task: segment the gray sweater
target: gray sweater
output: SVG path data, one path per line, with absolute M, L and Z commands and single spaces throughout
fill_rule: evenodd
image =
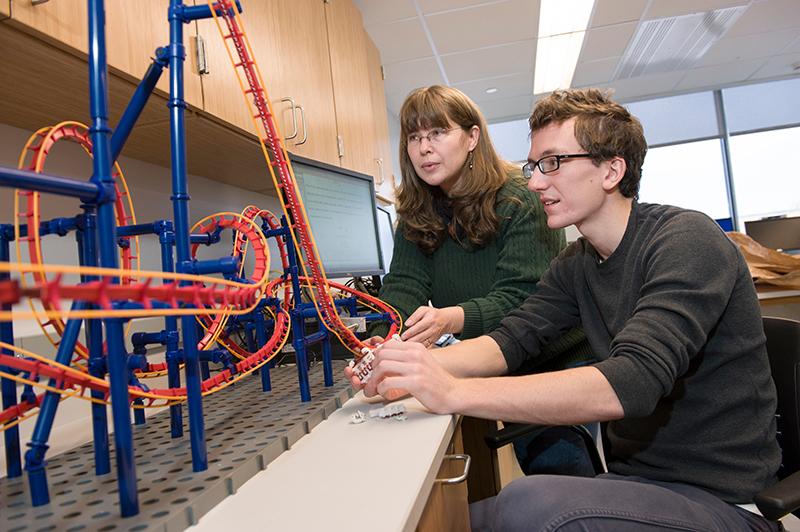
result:
M 770 372 L 758 300 L 745 262 L 737 248 L 710 219 L 701 213 L 668 206 L 634 203 L 623 239 L 612 255 L 603 263 L 590 243 L 582 238 L 565 250 L 552 264 L 533 295 L 501 322 L 500 328 L 489 334 L 499 345 L 511 371 L 528 359 L 539 356 L 541 346 L 570 328 L 581 324 L 598 360 L 596 366 L 610 382 L 624 409 L 626 418 L 608 423 L 607 432 L 610 448 L 605 450 L 610 472 L 695 485 L 733 503 L 751 502 L 754 494 L 774 482 L 781 456 L 775 437 L 776 395 Z

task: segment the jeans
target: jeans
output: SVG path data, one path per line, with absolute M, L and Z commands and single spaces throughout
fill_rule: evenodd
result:
M 553 426 L 535 434 L 529 434 L 516 439 L 513 443 L 515 453 L 524 475 L 543 474 L 565 475 L 591 477 L 597 474 L 587 452 L 585 445 L 581 437 L 567 427 Z M 590 432 L 596 433 L 598 425 L 594 423 L 589 426 Z
M 643 531 L 772 532 L 783 529 L 779 524 L 723 501 L 702 489 L 684 484 L 610 474 L 603 474 L 593 478 L 546 475 L 523 477 L 512 482 L 495 497 L 474 503 L 470 507 L 470 517 L 473 531 L 510 532 L 532 531 L 549 532 L 639 532 Z

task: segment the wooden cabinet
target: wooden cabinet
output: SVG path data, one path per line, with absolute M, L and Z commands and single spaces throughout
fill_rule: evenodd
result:
M 268 2 L 244 2 L 242 19 L 281 132 L 287 140 L 286 148 L 296 154 L 366 173 L 387 184 L 383 195 L 392 195 L 388 150 L 388 128 L 379 53 L 363 29 L 360 13 L 351 0 L 272 0 Z M 210 73 L 202 76 L 205 112 L 252 134 L 256 133 L 222 38 L 213 21 L 199 21 L 198 32 L 205 42 Z
M 392 170 L 392 162 L 391 150 L 397 148 L 390 146 L 388 123 L 388 113 L 385 96 L 383 72 L 379 52 L 369 37 L 367 35 L 368 66 L 369 66 L 373 123 L 374 127 L 374 134 L 373 139 L 375 167 L 374 172 L 376 192 L 384 198 L 394 200 L 395 194 L 395 177 Z
M 107 61 L 110 69 L 127 76 L 130 81 L 135 81 L 144 76 L 157 47 L 166 46 L 169 40 L 168 13 L 169 0 L 149 0 L 145 2 L 131 2 L 127 0 L 105 0 Z M 10 9 L 11 23 L 17 27 L 61 48 L 66 47 L 88 56 L 88 17 L 86 0 L 60 0 L 33 5 L 30 0 L 11 0 Z M 188 60 L 184 78 L 186 102 L 198 108 L 202 106 L 202 95 L 199 76 L 192 71 Z M 168 72 L 166 69 L 157 87 L 165 94 L 169 92 Z M 193 26 L 186 26 L 186 41 L 194 33 Z
M 294 153 L 333 164 L 339 164 L 336 136 L 336 119 L 327 42 L 324 7 L 321 0 L 272 0 L 268 2 L 243 2 L 243 22 L 281 133 L 288 138 L 286 148 Z M 210 73 L 201 77 L 205 99 L 205 111 L 250 133 L 255 134 L 253 123 L 243 99 L 237 78 L 215 23 L 210 20 L 198 21 L 198 32 L 205 42 Z
M 375 127 L 373 121 L 373 111 L 370 73 L 368 63 L 367 46 L 368 38 L 363 29 L 360 12 L 350 0 L 334 0 L 325 4 L 331 65 L 340 149 L 340 160 L 343 167 L 370 174 L 375 176 L 376 170 L 374 143 Z
M 10 0 L 10 15 L 13 21 L 23 25 L 40 34 L 46 39 L 66 45 L 84 53 L 88 53 L 88 25 L 87 2 L 83 0 L 62 0 L 35 5 L 29 0 Z
M 463 475 L 465 468 L 465 461 L 452 459 L 454 456 L 463 455 L 464 451 L 460 424 L 456 429 L 438 473 L 427 502 L 417 526 L 417 532 L 458 532 L 470 530 L 469 512 L 466 481 L 455 483 L 440 482 L 444 479 L 453 479 Z
M 376 189 L 384 197 L 393 197 L 385 99 L 378 52 L 364 30 L 359 12 L 351 0 L 245 0 L 242 19 L 281 133 L 288 137 L 287 150 L 306 157 L 363 172 L 376 177 Z M 88 121 L 88 85 L 87 81 L 88 21 L 86 0 L 55 0 L 33 6 L 29 0 L 0 0 L 0 77 L 16 81 L 0 85 L 0 122 L 31 130 L 66 119 Z M 214 19 L 184 25 L 184 43 L 187 56 L 184 71 L 189 172 L 252 190 L 263 190 L 265 165 L 256 141 L 255 128 L 239 82 Z M 139 79 L 143 76 L 157 47 L 168 45 L 168 0 L 106 0 L 106 37 L 109 68 L 109 123 L 114 127 Z M 164 166 L 170 166 L 167 105 L 169 71 L 165 70 L 122 154 Z M 193 37 L 203 37 L 208 74 L 198 75 Z

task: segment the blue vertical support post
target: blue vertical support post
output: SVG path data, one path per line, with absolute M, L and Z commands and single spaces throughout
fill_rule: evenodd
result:
M 297 370 L 302 402 L 307 402 L 311 399 L 305 343 L 305 320 L 301 309 L 302 305 L 301 289 L 299 279 L 299 272 L 298 261 L 295 248 L 292 242 L 288 241 L 286 246 L 289 263 L 289 274 L 291 279 L 293 291 L 293 307 L 290 312 L 292 327 L 292 342 L 295 352 Z M 288 225 L 285 215 L 281 219 L 282 226 L 288 230 Z
M 183 41 L 183 4 L 181 0 L 170 0 L 169 16 L 170 40 L 168 51 L 170 80 L 170 96 L 169 100 L 172 185 L 173 192 L 172 196 L 175 231 L 175 243 L 178 272 L 182 272 L 185 264 L 191 261 L 189 239 L 189 214 L 188 203 L 190 198 L 188 193 L 185 150 L 184 95 L 183 75 L 185 52 Z M 189 416 L 189 426 L 193 471 L 198 472 L 208 469 L 208 463 L 204 424 L 197 334 L 193 316 L 183 316 L 181 322 L 182 326 L 184 359 Z
M 179 388 L 181 383 L 179 364 L 180 357 L 178 335 L 178 321 L 176 316 L 165 316 L 165 327 L 167 335 L 166 350 L 166 359 L 168 371 L 168 384 L 170 388 Z M 174 272 L 174 259 L 173 248 L 175 236 L 171 222 L 160 223 L 159 240 L 161 248 L 162 270 L 170 273 Z M 170 405 L 170 422 L 172 438 L 180 438 L 183 434 L 182 408 L 180 404 Z M 165 283 L 173 281 L 164 280 Z
M 92 412 L 93 444 L 95 463 L 95 475 L 101 475 L 110 473 L 110 456 L 107 411 L 105 404 L 93 402 L 91 406 Z M 97 243 L 97 221 L 93 206 L 84 204 L 83 208 L 85 213 L 83 217 L 83 230 L 77 233 L 80 260 L 82 265 L 89 266 L 97 266 L 98 262 Z M 89 352 L 89 373 L 95 377 L 104 379 L 106 374 L 106 361 L 103 353 L 102 336 L 102 324 L 100 320 L 92 319 L 86 319 L 86 339 Z M 105 397 L 102 392 L 91 390 L 91 397 L 102 401 Z M 81 275 L 82 282 L 97 280 L 97 276 Z
M 323 366 L 324 384 L 327 388 L 333 385 L 332 350 L 331 352 L 331 335 L 329 330 L 322 342 L 322 350 Z M 326 326 L 320 321 L 320 328 L 324 328 Z
M 8 428 L 4 432 L 5 453 L 6 461 L 6 473 L 8 478 L 15 478 L 21 476 L 22 472 L 21 454 L 19 430 L 18 426 Z M 12 225 L 2 224 L 0 228 L 0 261 L 7 263 L 10 259 L 10 242 L 15 237 Z M 0 384 L 2 391 L 2 406 L 4 410 L 17 405 L 17 399 L 16 384 L 12 379 L 2 378 Z M 14 341 L 12 321 L 2 321 L 0 325 L 0 341 L 13 345 Z M 8 280 L 11 275 L 7 272 L 0 272 L 0 281 Z M 11 310 L 11 304 L 3 304 L 0 308 L 4 311 Z M 1 353 L 12 356 L 13 352 L 4 348 Z
M 25 455 L 25 469 L 28 474 L 29 483 L 33 506 L 40 506 L 50 503 L 45 466 L 45 456 L 49 446 L 47 442 L 51 431 L 60 399 L 60 394 L 52 391 L 47 391 L 42 399 L 39 412 L 31 439 L 28 444 L 29 448 Z M 55 361 L 63 365 L 69 365 L 80 330 L 82 319 L 72 319 L 67 321 L 57 352 Z M 82 311 L 88 307 L 84 302 L 74 302 L 71 310 Z M 55 386 L 55 382 L 52 378 L 48 385 Z
M 258 348 L 259 349 L 267 343 L 267 339 L 263 311 L 264 299 L 253 311 L 255 329 Z M 271 391 L 271 381 L 269 368 L 269 364 L 265 364 L 260 367 L 260 372 L 262 387 L 262 391 Z
M 201 379 L 204 380 L 210 378 L 210 372 L 209 361 L 200 357 L 200 369 Z M 198 339 L 203 337 L 204 331 L 202 326 L 199 321 L 195 320 L 195 326 Z
M 98 209 L 98 228 L 100 259 L 101 266 L 108 268 L 117 268 L 116 226 L 113 203 L 115 198 L 114 182 L 111 172 L 110 133 L 107 108 L 107 70 L 105 36 L 105 19 L 104 2 L 100 0 L 89 0 L 89 77 L 91 122 L 90 133 L 93 146 L 93 169 L 92 182 L 99 185 L 100 191 L 97 199 Z M 126 517 L 139 513 L 133 442 L 129 406 L 127 353 L 125 348 L 123 320 L 105 317 L 104 322 L 107 346 L 107 362 L 110 381 L 113 423 L 121 516 Z

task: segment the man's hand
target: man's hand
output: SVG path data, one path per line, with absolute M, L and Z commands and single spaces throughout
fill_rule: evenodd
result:
M 406 328 L 401 337 L 405 342 L 420 342 L 428 348 L 445 333 L 459 333 L 463 329 L 464 319 L 464 313 L 462 308 L 457 306 L 441 308 L 426 306 L 421 306 L 414 311 L 405 322 Z
M 432 352 L 427 350 L 422 344 L 414 342 L 387 342 L 376 349 L 372 375 L 366 385 L 361 385 L 367 397 L 379 394 L 386 397 L 396 390 L 405 390 L 412 395 L 433 413 L 453 413 L 452 397 L 459 380 L 445 370 L 435 359 Z

